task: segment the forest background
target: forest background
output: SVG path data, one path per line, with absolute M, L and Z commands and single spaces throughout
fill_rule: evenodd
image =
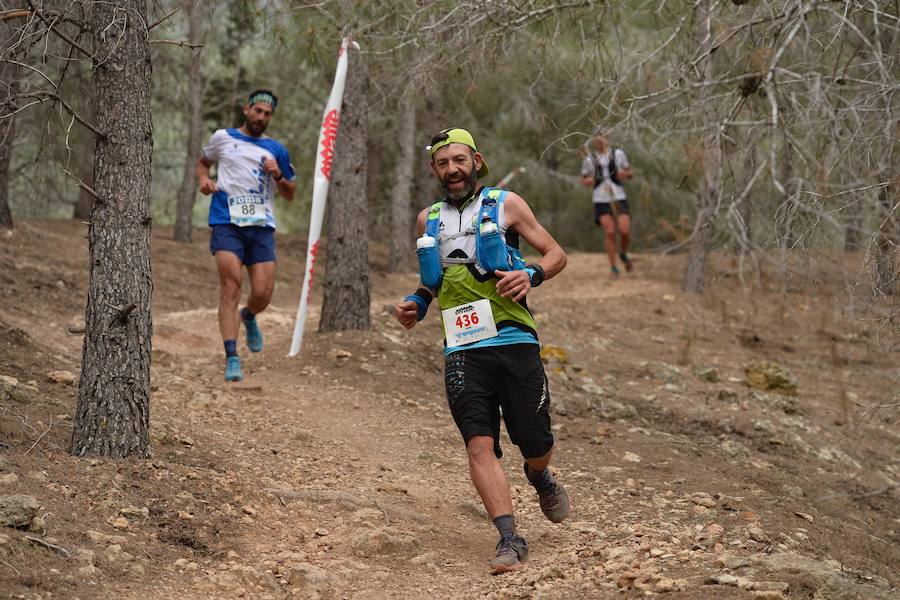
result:
M 896 289 L 898 14 L 897 2 L 743 1 L 493 2 L 297 2 L 230 0 L 226 2 L 150 2 L 153 118 L 152 209 L 154 224 L 174 224 L 181 196 L 194 226 L 204 226 L 209 199 L 197 196 L 192 171 L 200 146 L 217 127 L 238 126 L 245 94 L 256 87 L 273 88 L 281 100 L 269 133 L 289 146 L 298 174 L 298 202 L 277 208 L 281 231 L 304 233 L 308 224 L 315 145 L 341 36 L 350 35 L 360 43 L 369 78 L 366 198 L 371 231 L 382 240 L 386 231 L 400 240 L 392 265 L 410 268 L 413 232 L 391 224 L 392 200 L 411 214 L 439 195 L 428 170 L 424 147 L 435 132 L 450 125 L 470 128 L 493 169 L 490 183 L 523 166 L 510 186 L 527 199 L 539 218 L 567 249 L 599 250 L 599 232 L 590 220 L 590 194 L 577 180 L 586 138 L 597 123 L 608 127 L 613 146 L 625 148 L 639 175 L 627 186 L 635 223 L 636 249 L 659 251 L 690 249 L 700 262 L 689 260 L 684 286 L 699 292 L 706 252 L 717 246 L 737 249 L 751 271 L 760 261 L 775 260 L 788 280 L 802 275 L 808 251 L 863 250 L 859 273 L 881 295 Z M 6 19 L 5 79 L 17 85 L 4 104 L 4 122 L 15 124 L 8 178 L 10 208 L 14 217 L 88 218 L 91 198 L 79 181 L 90 187 L 94 134 L 76 121 L 91 122 L 94 109 L 91 63 L 61 38 L 34 33 L 45 25 L 34 15 Z M 91 2 L 44 2 L 40 8 L 77 42 Z

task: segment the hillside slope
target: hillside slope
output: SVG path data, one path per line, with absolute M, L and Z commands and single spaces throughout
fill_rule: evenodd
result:
M 436 311 L 411 332 L 400 328 L 389 309 L 416 285 L 414 274 L 385 274 L 381 248 L 373 247 L 371 331 L 315 334 L 322 281 L 318 281 L 305 348 L 297 359 L 286 358 L 305 254 L 303 239 L 280 238 L 278 282 L 272 308 L 259 317 L 267 345 L 260 355 L 244 355 L 246 381 L 228 386 L 222 382 L 222 355 L 215 317 L 218 288 L 203 230 L 191 246 L 175 244 L 161 228 L 153 236 L 154 312 L 151 426 L 153 460 L 78 459 L 68 456 L 82 337 L 68 332 L 83 316 L 88 260 L 82 224 L 34 220 L 1 237 L 0 241 L 0 496 L 32 495 L 42 506 L 29 531 L 0 528 L 0 596 L 23 598 L 572 598 L 615 598 L 657 593 L 666 598 L 897 598 L 900 581 L 900 470 L 896 352 L 857 321 L 845 320 L 837 297 L 843 274 L 833 265 L 811 265 L 812 292 L 777 293 L 741 287 L 727 256 L 710 269 L 718 284 L 703 297 L 684 295 L 676 286 L 680 257 L 638 256 L 636 273 L 612 282 L 597 254 L 573 254 L 565 272 L 528 296 L 545 348 L 558 446 L 553 468 L 570 491 L 574 511 L 562 526 L 545 521 L 523 476 L 518 452 L 505 438 L 503 463 L 511 480 L 519 527 L 532 546 L 526 570 L 491 578 L 486 563 L 497 537 L 468 479 L 465 452 L 444 400 L 440 332 Z M 788 369 L 798 383 L 796 397 L 750 388 L 744 368 L 763 359 Z

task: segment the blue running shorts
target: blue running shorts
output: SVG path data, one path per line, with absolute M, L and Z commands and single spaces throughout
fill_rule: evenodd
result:
M 243 265 L 249 266 L 259 263 L 276 261 L 274 231 L 271 227 L 253 226 L 241 227 L 231 224 L 211 225 L 210 250 L 213 255 L 220 250 L 228 251 L 236 255 Z

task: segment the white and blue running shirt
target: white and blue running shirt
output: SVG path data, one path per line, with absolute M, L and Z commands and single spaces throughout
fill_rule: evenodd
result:
M 212 197 L 209 214 L 209 226 L 232 223 L 239 226 L 263 226 L 275 229 L 273 202 L 278 188 L 274 178 L 263 170 L 264 160 L 275 159 L 285 179 L 292 181 L 295 175 L 287 149 L 274 139 L 266 137 L 256 138 L 244 134 L 237 129 L 218 129 L 210 138 L 203 150 L 203 155 L 208 161 L 217 163 L 217 190 Z

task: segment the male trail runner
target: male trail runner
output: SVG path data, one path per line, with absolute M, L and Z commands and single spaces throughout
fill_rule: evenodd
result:
M 554 443 L 550 427 L 549 396 L 533 319 L 524 301 L 529 289 L 558 274 L 567 263 L 563 249 L 538 222 L 526 202 L 515 193 L 478 186 L 477 180 L 490 172 L 470 133 L 453 127 L 437 134 L 430 145 L 431 169 L 440 182 L 447 197 L 418 214 L 418 233 L 432 232 L 437 243 L 436 270 L 441 282 L 430 289 L 420 262 L 424 286 L 395 307 L 396 316 L 404 327 L 411 328 L 424 317 L 429 303 L 436 296 L 444 317 L 445 349 L 445 382 L 450 410 L 466 444 L 471 479 L 501 536 L 490 564 L 494 574 L 519 569 L 528 552 L 527 542 L 516 531 L 509 485 L 500 462 L 499 432 L 501 411 L 509 436 L 522 452 L 526 477 L 537 491 L 542 512 L 553 522 L 561 522 L 569 512 L 568 495 L 548 469 Z M 499 230 L 505 244 L 517 248 L 519 236 L 543 255 L 538 263 L 491 271 L 483 267 L 482 251 Z M 507 247 L 502 245 L 502 260 L 507 260 Z M 496 207 L 493 220 L 487 206 Z
M 608 256 L 613 277 L 619 276 L 619 270 L 616 264 L 616 229 L 619 233 L 620 245 L 618 255 L 629 273 L 634 267 L 627 254 L 630 238 L 630 217 L 628 203 L 622 183 L 632 177 L 633 173 L 625 153 L 621 148 L 611 149 L 605 131 L 601 126 L 596 126 L 587 145 L 588 153 L 583 162 L 581 169 L 581 182 L 586 186 L 593 187 L 594 222 L 603 227 L 605 249 Z
M 263 339 L 255 317 L 267 307 L 271 299 L 275 281 L 275 222 L 273 203 L 276 191 L 287 200 L 292 200 L 296 189 L 295 175 L 287 149 L 275 140 L 263 135 L 277 106 L 277 97 L 269 90 L 253 91 L 244 107 L 245 122 L 240 128 L 219 129 L 210 138 L 197 164 L 196 172 L 201 192 L 205 195 L 213 194 L 209 214 L 209 225 L 211 229 L 210 250 L 215 257 L 220 283 L 218 320 L 226 355 L 225 381 L 241 381 L 243 376 L 236 346 L 240 322 L 244 322 L 247 345 L 251 352 L 260 352 L 263 346 Z M 242 283 L 242 264 L 247 267 L 251 289 L 247 304 L 238 312 Z M 210 179 L 210 167 L 217 162 L 217 181 Z

